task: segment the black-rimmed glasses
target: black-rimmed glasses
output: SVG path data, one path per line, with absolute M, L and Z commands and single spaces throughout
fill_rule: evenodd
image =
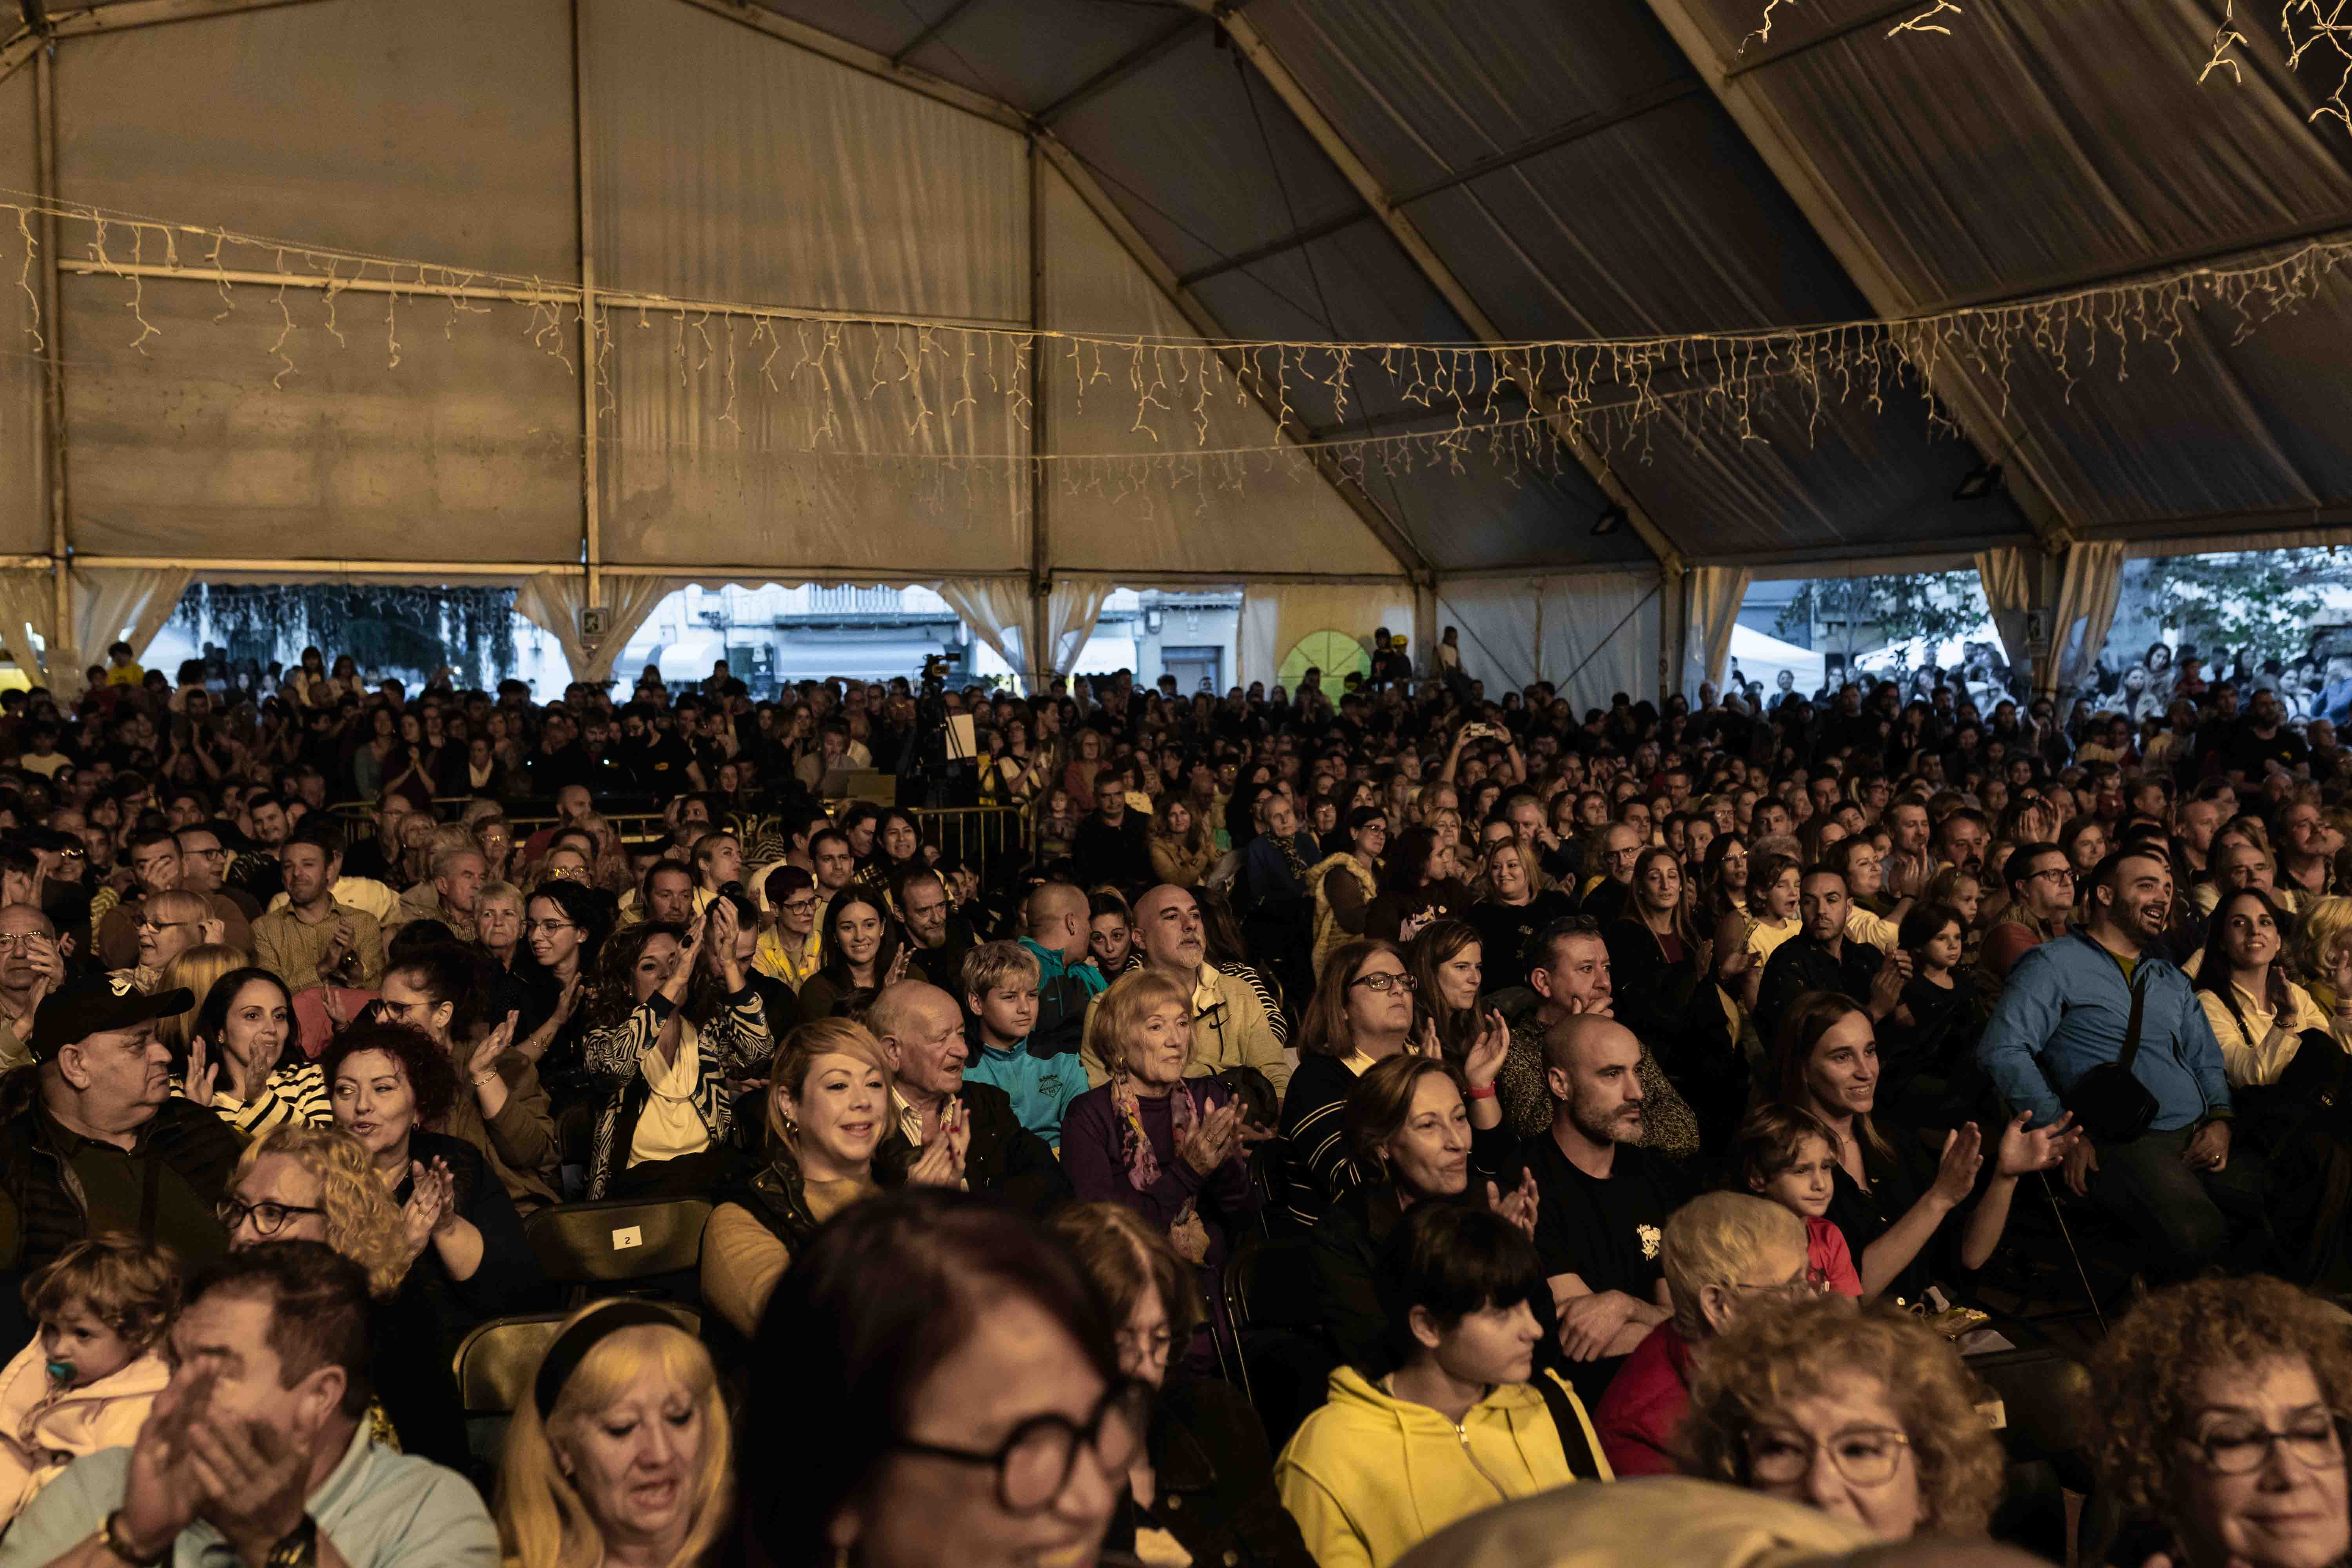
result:
M 2343 1467 L 2347 1447 L 2352 1447 L 2352 1418 L 2318 1410 L 2291 1420 L 2286 1430 L 2278 1431 L 2236 1419 L 2217 1423 L 2201 1435 L 2182 1438 L 2185 1446 L 2196 1451 L 2207 1470 L 2219 1475 L 2246 1475 L 2263 1468 L 2274 1446 L 2280 1446 L 2301 1465 L 2313 1468 Z
M 278 1235 L 291 1219 L 299 1215 L 322 1215 L 325 1211 L 320 1207 L 284 1205 L 270 1200 L 248 1205 L 234 1198 L 225 1198 L 217 1205 L 216 1214 L 224 1229 L 233 1233 L 249 1219 L 256 1235 L 266 1238 Z
M 1034 1513 L 1051 1505 L 1067 1486 L 1081 1447 L 1090 1448 L 1106 1477 L 1124 1477 L 1140 1447 L 1148 1427 L 1152 1390 L 1139 1380 L 1124 1379 L 1111 1386 L 1082 1426 L 1059 1414 L 1043 1414 L 1022 1421 L 995 1450 L 980 1451 L 898 1438 L 890 1445 L 898 1450 L 969 1466 L 992 1468 L 996 1471 L 998 1501 L 1011 1514 Z
M 1411 974 L 1378 973 L 1357 976 L 1349 984 L 1365 986 L 1377 994 L 1385 994 L 1400 988 L 1409 994 L 1417 990 L 1418 981 Z

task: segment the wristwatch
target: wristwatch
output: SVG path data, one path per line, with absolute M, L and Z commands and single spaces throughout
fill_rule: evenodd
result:
M 111 1554 L 132 1568 L 156 1568 L 170 1558 L 175 1539 L 166 1541 L 161 1550 L 151 1554 L 141 1552 L 132 1546 L 123 1530 L 121 1521 L 122 1510 L 118 1509 L 106 1515 L 99 1533 L 100 1543 Z
M 264 1568 L 317 1568 L 317 1525 L 314 1518 L 306 1512 L 294 1527 L 272 1547 L 264 1560 Z

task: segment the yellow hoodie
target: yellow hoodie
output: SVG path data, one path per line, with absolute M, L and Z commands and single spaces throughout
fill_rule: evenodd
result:
M 1544 1395 L 1527 1383 L 1498 1386 L 1468 1412 L 1459 1427 L 1429 1406 L 1391 1397 L 1350 1366 L 1331 1373 L 1328 1405 L 1308 1416 L 1276 1461 L 1276 1479 L 1280 1497 L 1321 1568 L 1384 1568 L 1428 1536 L 1482 1509 L 1570 1483 L 1575 1478 Z M 1582 1405 L 1568 1393 L 1590 1450 L 1597 1456 L 1600 1447 Z

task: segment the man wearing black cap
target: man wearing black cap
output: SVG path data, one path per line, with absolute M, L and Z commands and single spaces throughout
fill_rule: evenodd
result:
M 36 1065 L 0 1079 L 0 1268 L 30 1268 L 49 1261 L 74 1242 L 105 1231 L 127 1232 L 172 1247 L 186 1263 L 226 1251 L 226 1237 L 214 1212 L 242 1151 L 238 1139 L 208 1108 L 170 1096 L 169 1054 L 154 1035 L 154 1020 L 194 1007 L 188 989 L 142 994 L 124 979 L 100 977 L 68 985 L 44 998 L 35 1016 L 29 1045 Z

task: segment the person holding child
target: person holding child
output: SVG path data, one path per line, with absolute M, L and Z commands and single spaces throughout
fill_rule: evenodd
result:
M 74 1460 L 96 1451 L 131 1445 L 172 1373 L 158 1349 L 176 1313 L 180 1291 L 178 1263 L 170 1250 L 117 1232 L 79 1242 L 26 1279 L 22 1294 L 27 1315 L 40 1326 L 37 1335 L 0 1373 L 0 1530 Z

